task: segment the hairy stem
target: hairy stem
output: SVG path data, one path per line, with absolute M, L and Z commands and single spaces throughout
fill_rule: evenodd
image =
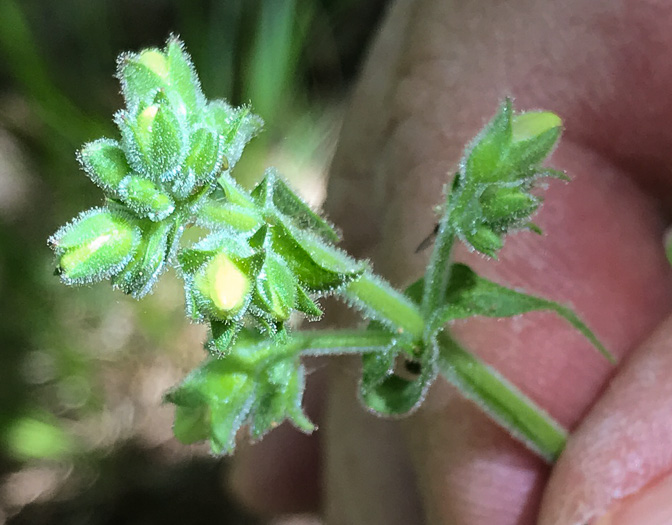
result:
M 310 331 L 296 332 L 292 334 L 290 345 L 297 351 L 306 356 L 353 354 L 359 354 L 386 351 L 394 341 L 395 336 L 388 331 L 378 330 L 321 330 L 317 331 Z
M 449 221 L 450 215 L 448 209 L 441 218 L 438 228 L 437 234 L 425 275 L 421 311 L 423 315 L 427 319 L 442 306 L 446 290 L 450 275 L 450 261 L 452 249 L 455 239 L 455 233 Z M 450 196 L 449 199 L 448 208 L 450 203 Z
M 567 439 L 567 432 L 548 414 L 496 371 L 462 348 L 443 331 L 438 338 L 439 349 L 438 362 L 439 371 L 447 380 L 458 388 L 462 394 L 476 403 L 511 434 L 549 462 L 555 461 L 563 449 Z
M 425 324 L 423 317 L 415 304 L 408 298 L 382 279 L 368 272 L 345 286 L 344 295 L 354 306 L 364 311 L 369 317 L 385 324 L 402 333 L 406 333 L 418 339 L 422 337 Z

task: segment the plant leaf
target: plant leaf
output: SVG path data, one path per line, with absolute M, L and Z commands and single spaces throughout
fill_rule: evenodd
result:
M 360 276 L 365 270 L 367 266 L 365 262 L 357 261 L 347 256 L 344 252 L 326 244 L 319 238 L 290 226 L 278 217 L 275 225 L 271 226 L 272 238 L 272 247 L 288 264 L 301 283 L 312 292 L 328 292 Z
M 307 230 L 319 236 L 325 240 L 334 243 L 338 242 L 340 238 L 334 227 L 315 212 L 294 192 L 273 167 L 266 170 L 263 179 L 251 193 L 258 205 L 264 207 L 271 206 L 291 220 L 297 228 Z
M 472 269 L 463 264 L 453 264 L 445 301 L 445 306 L 435 313 L 430 323 L 429 331 L 433 333 L 438 330 L 448 321 L 476 316 L 495 317 L 509 317 L 533 311 L 546 310 L 555 312 L 568 322 L 591 342 L 595 348 L 611 362 L 615 362 L 615 358 L 602 344 L 593 333 L 570 308 L 549 300 L 515 291 L 478 276 Z

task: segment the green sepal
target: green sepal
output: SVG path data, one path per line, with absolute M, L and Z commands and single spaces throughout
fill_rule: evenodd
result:
M 546 310 L 554 312 L 562 317 L 573 327 L 588 339 L 595 348 L 611 362 L 615 362 L 615 358 L 602 344 L 593 333 L 570 308 L 549 300 L 515 291 L 490 281 L 479 276 L 465 264 L 454 264 L 451 271 L 449 284 L 445 298 L 445 306 L 436 312 L 430 321 L 427 329 L 430 334 L 439 331 L 448 321 L 476 316 L 495 317 L 510 317 L 534 311 Z
M 320 307 L 301 286 L 297 286 L 296 307 L 297 310 L 303 313 L 311 320 L 316 320 L 322 317 L 323 313 Z
M 516 178 L 532 175 L 536 170 L 537 166 L 549 156 L 559 140 L 562 130 L 562 120 L 552 112 L 525 112 L 512 118 L 512 140 L 505 160 L 499 170 L 503 180 L 510 180 L 513 174 Z
M 219 357 L 227 355 L 242 328 L 242 322 L 238 321 L 220 321 L 212 319 L 210 323 L 210 336 L 206 344 L 206 349 L 213 355 Z
M 561 133 L 561 129 L 558 125 L 558 128 L 550 129 L 533 138 L 519 142 L 514 142 L 511 146 L 509 150 L 505 161 L 500 168 L 503 180 L 510 179 L 512 175 L 517 179 L 533 176 L 539 164 L 545 160 L 550 154 L 559 140 Z
M 537 172 L 536 176 L 540 178 L 554 178 L 568 182 L 572 179 L 564 172 L 559 170 L 543 167 Z
M 182 406 L 176 405 L 173 428 L 173 432 L 176 438 L 183 444 L 192 444 L 206 440 L 210 436 L 211 420 L 209 407 L 204 402 L 194 407 Z
M 315 427 L 302 411 L 301 404 L 305 383 L 305 372 L 295 353 L 285 353 L 291 346 L 291 341 L 287 341 L 288 347 L 265 341 L 255 344 L 241 334 L 239 340 L 226 356 L 216 359 L 210 358 L 185 378 L 181 384 L 166 395 L 165 400 L 178 406 L 182 410 L 176 410 L 175 420 L 176 438 L 190 443 L 205 437 L 210 441 L 212 451 L 217 454 L 234 452 L 236 432 L 247 423 L 251 437 L 257 439 L 287 419 L 303 432 L 311 432 Z
M 123 178 L 131 172 L 126 156 L 118 142 L 110 139 L 101 139 L 87 143 L 78 154 L 79 161 L 85 171 L 91 180 L 102 189 L 116 195 L 119 184 Z
M 158 48 L 150 48 L 138 53 L 129 53 L 123 54 L 118 58 L 117 76 L 121 82 L 122 93 L 128 105 L 132 106 L 141 103 L 149 103 L 158 89 L 165 89 L 168 84 L 168 64 L 165 56 Z
M 249 245 L 247 236 L 239 234 L 233 234 L 228 231 L 221 231 L 209 235 L 189 248 L 182 249 L 177 256 L 180 268 L 184 274 L 192 274 L 198 270 L 201 266 L 219 252 L 223 252 L 238 262 L 254 256 L 255 252 Z
M 237 182 L 228 174 L 224 173 L 219 177 L 218 182 L 223 191 L 226 201 L 234 205 L 246 208 L 251 208 L 257 211 L 257 206 L 251 196 L 239 186 Z M 217 189 L 214 193 L 217 194 Z
M 177 172 L 186 154 L 186 145 L 188 138 L 184 125 L 176 115 L 164 93 L 160 91 L 155 97 L 153 104 L 147 106 L 130 113 L 122 112 L 117 115 L 116 120 L 121 132 L 123 145 L 130 164 L 133 169 L 146 177 L 164 181 L 172 179 Z
M 224 228 L 230 228 L 238 232 L 249 232 L 258 230 L 263 225 L 263 219 L 259 213 L 255 208 L 245 207 L 228 202 L 222 199 L 206 198 L 198 211 L 197 222 L 198 224 L 211 229 Z
M 405 338 L 399 338 L 384 352 L 362 354 L 363 365 L 359 391 L 359 398 L 365 406 L 379 415 L 387 417 L 400 417 L 413 412 L 422 402 L 429 388 L 437 376 L 436 357 L 436 350 L 433 345 L 421 349 L 414 361 L 409 361 L 408 355 L 412 345 L 412 340 Z M 398 358 L 404 360 L 405 364 L 413 364 L 420 369 L 416 378 L 402 377 L 395 369 Z M 406 375 L 413 376 L 412 372 L 408 371 Z
M 140 241 L 141 235 L 140 229 L 128 215 L 105 208 L 96 208 L 81 213 L 72 222 L 61 228 L 49 238 L 48 243 L 55 251 L 58 258 L 57 273 L 65 284 L 85 284 L 111 277 L 123 269 L 132 258 Z
M 167 194 L 154 182 L 138 175 L 127 175 L 120 183 L 118 189 L 118 193 L 122 201 L 141 218 L 147 218 L 155 222 L 162 221 L 168 217 L 175 209 L 175 204 L 172 198 Z
M 289 186 L 274 168 L 268 168 L 265 173 L 264 177 L 251 193 L 257 204 L 262 207 L 272 207 L 290 219 L 298 228 L 308 230 L 326 240 L 334 243 L 340 240 L 338 232 L 326 221 L 311 209 Z
M 498 225 L 503 229 L 519 220 L 526 218 L 532 215 L 541 204 L 541 199 L 532 195 L 520 188 L 516 187 L 498 187 L 494 184 L 486 188 L 480 198 L 483 214 L 487 222 L 494 226 Z
M 234 450 L 236 433 L 246 420 L 254 402 L 255 381 L 250 365 L 230 356 L 225 358 L 208 360 L 198 368 L 192 371 L 178 387 L 167 393 L 164 399 L 180 407 L 175 414 L 176 437 L 184 443 L 192 443 L 205 437 L 209 439 L 212 451 L 216 454 L 228 454 Z
M 352 259 L 340 250 L 326 244 L 320 239 L 306 232 L 301 231 L 287 224 L 282 219 L 277 218 L 276 224 L 271 227 L 272 235 L 272 247 L 289 265 L 294 274 L 305 287 L 312 292 L 329 292 L 361 275 L 367 268 L 366 263 Z
M 241 156 L 244 148 L 263 128 L 263 120 L 252 113 L 249 107 L 245 106 L 238 108 L 233 108 L 223 101 L 218 100 L 208 104 L 206 111 L 206 117 L 208 124 L 224 136 L 223 153 L 228 161 L 229 172 L 234 168 Z
M 503 242 L 502 235 L 493 231 L 491 227 L 484 224 L 476 227 L 473 231 L 464 233 L 464 239 L 472 248 L 486 255 L 495 259 L 497 258 L 497 253 L 503 246 Z
M 291 270 L 281 258 L 271 252 L 267 254 L 256 280 L 255 289 L 255 304 L 274 321 L 285 321 L 289 319 L 296 303 L 298 283 Z
M 133 259 L 121 272 L 112 278 L 112 283 L 115 288 L 121 289 L 124 293 L 132 295 L 135 299 L 139 299 L 150 293 L 154 284 L 165 267 L 169 249 L 168 241 L 176 225 L 169 222 L 163 222 L 150 226 L 142 236 L 142 240 Z
M 197 181 L 205 182 L 209 182 L 219 168 L 228 169 L 228 162 L 224 156 L 220 154 L 220 136 L 210 129 L 201 127 L 192 132 L 190 139 L 190 150 L 184 163 L 183 169 L 194 173 Z
M 193 115 L 193 119 L 198 114 L 198 110 L 205 104 L 205 98 L 202 92 L 199 79 L 194 67 L 188 54 L 185 50 L 182 42 L 172 35 L 168 41 L 165 49 L 165 53 L 167 60 L 170 82 L 169 86 L 171 92 L 177 93 L 186 107 L 188 115 Z
M 311 433 L 316 427 L 304 413 L 301 405 L 305 386 L 305 371 L 303 366 L 298 363 L 298 359 L 286 359 L 279 362 L 262 370 L 263 379 L 259 383 L 254 407 L 251 412 L 250 429 L 250 434 L 253 439 L 257 440 L 264 436 L 268 431 L 276 427 L 287 418 L 294 426 L 305 433 Z
M 507 98 L 502 104 L 494 118 L 476 138 L 467 149 L 465 157 L 461 163 L 463 167 L 462 172 L 469 183 L 485 183 L 497 181 L 498 168 L 507 151 L 512 135 L 512 107 L 511 100 Z

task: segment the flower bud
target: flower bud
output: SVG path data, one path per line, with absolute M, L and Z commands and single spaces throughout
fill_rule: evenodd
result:
M 174 225 L 167 221 L 152 225 L 148 232 L 143 232 L 143 238 L 137 249 L 134 257 L 121 272 L 112 278 L 112 285 L 137 299 L 141 298 L 151 291 L 152 287 L 165 265 L 168 240 L 169 236 L 174 230 Z
M 123 202 L 140 217 L 144 218 L 148 218 L 154 222 L 161 221 L 170 215 L 174 211 L 175 207 L 174 203 L 171 197 L 162 191 L 162 189 L 153 182 L 137 175 L 129 175 L 122 180 L 119 186 L 119 193 Z
M 529 112 L 515 116 L 512 120 L 512 141 L 506 157 L 505 164 L 501 169 L 512 174 L 513 178 L 522 179 L 533 177 L 538 169 L 537 166 L 549 156 L 556 144 L 561 134 L 562 128 L 562 120 L 556 115 L 549 112 Z
M 194 275 L 192 291 L 195 295 L 195 300 L 198 308 L 209 317 L 222 320 L 232 319 L 242 312 L 247 305 L 251 287 L 250 278 L 224 253 L 218 253 Z
M 117 74 L 121 81 L 123 94 L 129 106 L 149 102 L 158 90 L 168 88 L 168 63 L 164 54 L 156 48 L 146 50 L 139 54 L 127 54 L 120 57 Z
M 185 170 L 189 170 L 194 173 L 197 178 L 205 182 L 214 175 L 216 169 L 222 166 L 222 160 L 226 163 L 226 168 L 228 168 L 228 164 L 221 154 L 220 147 L 220 137 L 211 130 L 204 128 L 199 128 L 191 135 L 190 142 L 190 150 L 184 165 Z
M 49 239 L 49 243 L 54 249 L 59 257 L 58 273 L 66 284 L 81 284 L 100 280 L 118 273 L 133 256 L 140 239 L 140 229 L 121 214 L 105 209 L 94 209 L 83 213 L 71 223 L 60 229 Z
M 562 120 L 556 114 L 549 112 L 527 112 L 514 116 L 512 120 L 512 143 L 532 140 L 549 131 L 559 130 L 562 126 Z
M 490 257 L 496 258 L 496 252 L 502 248 L 503 244 L 502 236 L 496 233 L 489 227 L 485 225 L 481 225 L 476 228 L 474 232 L 466 235 L 467 242 L 476 250 Z
M 116 141 L 107 139 L 100 139 L 85 145 L 78 155 L 79 160 L 90 179 L 97 185 L 103 189 L 111 192 L 115 195 L 119 184 L 124 177 L 130 173 L 131 169 L 129 165 L 124 152 Z
M 279 257 L 269 254 L 264 262 L 256 282 L 256 304 L 275 321 L 284 321 L 288 319 L 294 308 L 297 296 L 297 288 L 298 284 L 290 269 Z
M 138 113 L 135 119 L 126 117 L 121 119 L 120 126 L 126 150 L 135 153 L 128 158 L 133 168 L 147 177 L 164 180 L 171 178 L 177 170 L 183 155 L 184 138 L 181 124 L 166 98 L 159 93 L 154 104 L 148 106 Z
M 516 221 L 522 218 L 527 217 L 535 211 L 539 205 L 539 199 L 524 191 L 518 188 L 498 188 L 491 186 L 482 194 L 480 201 L 484 216 L 488 222 L 505 222 Z
M 147 68 L 152 73 L 161 79 L 166 80 L 168 79 L 169 69 L 167 57 L 157 49 L 148 49 L 142 52 L 141 52 L 137 60 L 137 63 Z

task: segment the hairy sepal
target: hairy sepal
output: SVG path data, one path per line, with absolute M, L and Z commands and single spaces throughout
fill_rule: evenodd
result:
M 141 232 L 136 222 L 129 215 L 104 207 L 91 209 L 81 213 L 72 221 L 60 229 L 48 239 L 48 243 L 54 250 L 58 259 L 57 273 L 65 284 L 87 284 L 109 278 L 122 270 L 134 255 L 141 238 Z
M 285 355 L 281 347 L 265 342 L 254 344 L 243 337 L 224 358 L 210 359 L 193 372 L 176 388 L 164 398 L 178 407 L 175 414 L 175 433 L 179 440 L 190 443 L 207 438 L 210 442 L 212 451 L 217 454 L 231 454 L 235 447 L 235 436 L 242 426 L 249 425 L 249 433 L 253 439 L 257 439 L 286 420 L 304 432 L 312 432 L 314 426 L 303 412 L 301 405 L 305 383 L 305 372 L 296 355 Z

